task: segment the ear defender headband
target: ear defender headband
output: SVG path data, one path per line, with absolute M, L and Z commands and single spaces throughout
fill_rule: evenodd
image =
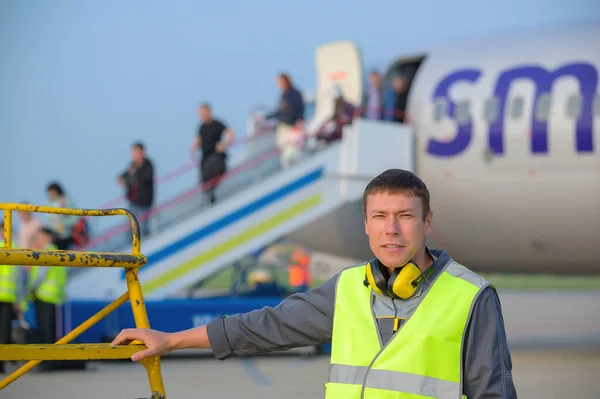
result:
M 394 269 L 389 278 L 386 277 L 382 264 L 376 258 L 367 263 L 366 268 L 366 277 L 364 283 L 365 286 L 371 286 L 373 290 L 382 295 L 388 296 L 397 299 L 409 299 L 415 292 L 419 285 L 430 273 L 434 269 L 430 268 L 423 274 L 415 263 L 410 262 L 403 266 Z

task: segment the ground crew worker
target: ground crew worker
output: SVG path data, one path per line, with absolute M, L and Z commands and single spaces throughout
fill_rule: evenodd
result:
M 67 271 L 66 267 L 44 266 L 32 266 L 29 277 L 30 287 L 30 293 L 35 308 L 36 316 L 36 321 L 39 332 L 40 343 L 45 344 L 56 343 L 56 307 L 62 305 L 65 299 L 65 289 L 67 277 Z M 34 240 L 34 248 L 49 250 L 59 250 L 55 243 L 56 235 L 52 230 L 47 228 L 40 228 L 36 234 Z M 58 366 L 58 362 L 53 362 L 47 361 L 41 364 L 41 369 L 45 371 L 53 370 Z
M 326 387 L 326 398 L 407 398 L 425 397 L 467 399 L 499 398 L 512 399 L 517 397 L 512 378 L 512 367 L 499 300 L 495 288 L 483 278 L 455 261 L 445 251 L 426 248 L 425 237 L 431 231 L 432 219 L 429 193 L 425 184 L 414 174 L 404 170 L 392 169 L 384 172 L 370 181 L 364 192 L 364 226 L 374 258 L 365 264 L 346 268 L 322 285 L 307 292 L 291 295 L 275 307 L 267 307 L 244 314 L 220 317 L 207 325 L 174 333 L 165 333 L 148 329 L 125 329 L 113 340 L 112 345 L 127 343 L 134 339 L 142 340 L 147 348 L 133 355 L 132 360 L 137 361 L 148 356 L 161 355 L 173 350 L 187 348 L 211 348 L 219 360 L 239 355 L 249 355 L 331 342 L 331 367 Z
M 12 320 L 21 313 L 20 307 L 24 293 L 19 282 L 19 266 L 9 265 L 0 265 L 0 344 L 11 344 Z M 4 234 L 4 222 L 0 220 L 0 247 L 5 247 Z M 4 362 L 0 361 L 0 373 L 4 373 Z M 15 247 L 13 244 L 11 247 Z
M 294 292 L 303 292 L 307 291 L 311 283 L 310 266 L 310 255 L 301 247 L 295 248 L 290 257 L 289 274 L 289 282 L 291 287 Z

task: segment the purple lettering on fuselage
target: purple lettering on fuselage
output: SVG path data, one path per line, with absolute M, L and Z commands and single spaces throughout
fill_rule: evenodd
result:
M 575 141 L 575 148 L 577 152 L 593 152 L 593 105 L 598 84 L 598 73 L 593 65 L 586 63 L 573 63 L 564 65 L 551 72 L 538 66 L 519 66 L 502 71 L 499 75 L 494 86 L 493 96 L 498 100 L 498 116 L 495 121 L 489 124 L 489 132 L 488 141 L 490 150 L 496 155 L 504 153 L 504 115 L 508 100 L 507 96 L 511 85 L 516 79 L 528 79 L 535 84 L 535 96 L 532 105 L 535 111 L 542 94 L 551 92 L 556 78 L 570 76 L 577 80 L 582 101 L 580 114 L 576 124 Z M 454 140 L 447 142 L 440 142 L 431 137 L 427 147 L 427 152 L 432 155 L 446 157 L 458 155 L 468 147 L 472 136 L 472 121 L 459 126 Z M 448 104 L 447 117 L 454 118 L 454 104 L 448 94 L 451 86 L 455 83 L 461 81 L 466 81 L 476 84 L 482 72 L 474 69 L 463 69 L 452 72 L 440 80 L 433 93 L 433 101 L 443 98 Z M 536 118 L 536 112 L 531 112 L 531 152 L 535 154 L 548 154 L 547 118 L 541 121 Z M 472 112 L 480 112 L 479 109 Z

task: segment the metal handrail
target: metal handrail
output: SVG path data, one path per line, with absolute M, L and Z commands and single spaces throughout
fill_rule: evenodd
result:
M 140 227 L 134 214 L 126 209 L 76 209 L 9 203 L 0 203 L 0 210 L 4 210 L 4 247 L 0 251 L 0 265 L 62 267 L 121 267 L 126 269 L 127 292 L 53 344 L 37 345 L 33 344 L 17 345 L 0 345 L 0 361 L 28 360 L 28 362 L 0 382 L 0 391 L 45 360 L 65 360 L 120 359 L 130 358 L 134 353 L 146 349 L 145 345 L 137 340 L 128 345 L 113 347 L 108 344 L 67 344 L 130 299 L 135 322 L 137 328 L 150 328 L 146 309 L 138 276 L 138 269 L 147 263 L 146 257 L 140 253 Z M 132 253 L 70 251 L 58 250 L 44 250 L 21 248 L 12 248 L 12 215 L 14 211 L 68 215 L 85 217 L 125 215 L 130 219 L 132 230 Z M 146 369 L 153 399 L 165 399 L 166 395 L 161 373 L 160 357 L 156 356 L 140 360 Z

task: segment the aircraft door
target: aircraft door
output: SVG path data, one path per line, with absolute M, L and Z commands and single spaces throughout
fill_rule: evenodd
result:
M 407 58 L 403 58 L 394 62 L 386 72 L 384 76 L 383 86 L 385 91 L 393 87 L 393 78 L 396 76 L 402 77 L 405 83 L 404 90 L 404 94 L 399 96 L 397 100 L 403 102 L 400 104 L 396 104 L 396 109 L 386 109 L 386 113 L 393 112 L 396 119 L 395 120 L 406 123 L 410 122 L 408 107 L 409 105 L 408 100 L 412 86 L 418 71 L 426 56 L 416 56 L 418 57 Z
M 333 115 L 334 101 L 332 94 L 336 85 L 340 88 L 343 96 L 347 101 L 358 107 L 361 105 L 363 93 L 363 72 L 360 53 L 358 47 L 350 41 L 338 41 L 320 45 L 315 52 L 315 59 L 317 79 L 314 116 L 309 124 L 309 130 L 313 131 Z

